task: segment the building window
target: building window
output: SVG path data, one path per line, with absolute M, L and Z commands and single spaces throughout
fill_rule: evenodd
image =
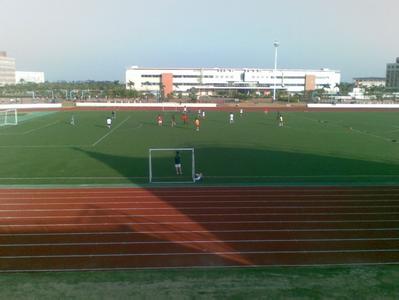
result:
M 143 78 L 159 78 L 162 76 L 158 75 L 150 75 L 144 74 L 140 76 Z

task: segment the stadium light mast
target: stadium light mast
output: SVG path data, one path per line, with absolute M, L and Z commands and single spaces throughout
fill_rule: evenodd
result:
M 274 67 L 274 80 L 273 97 L 273 101 L 276 101 L 276 91 L 277 67 L 278 49 L 278 48 L 280 44 L 278 41 L 274 41 L 273 45 L 274 45 L 275 50 Z

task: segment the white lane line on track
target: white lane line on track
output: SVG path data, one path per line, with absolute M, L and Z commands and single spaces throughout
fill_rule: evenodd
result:
M 42 199 L 51 200 L 82 200 L 97 199 L 95 200 L 104 199 L 155 199 L 159 199 L 159 201 L 170 199 L 170 203 L 182 203 L 186 202 L 185 200 L 181 201 L 173 199 L 202 198 L 204 197 L 216 199 L 225 198 L 237 198 L 241 199 L 256 198 L 271 198 L 275 201 L 279 200 L 279 198 L 305 198 L 303 197 L 312 198 L 332 198 L 330 197 L 338 198 L 349 197 L 348 202 L 350 202 L 352 198 L 366 198 L 366 201 L 372 201 L 367 198 L 378 197 L 383 197 L 392 196 L 399 197 L 399 194 L 385 195 L 371 195 L 373 194 L 365 195 L 275 195 L 271 194 L 261 195 L 239 195 L 235 194 L 229 195 L 181 195 L 166 195 L 155 194 L 151 195 L 127 195 L 121 196 L 119 195 L 111 196 L 55 196 L 49 197 L 45 195 L 39 195 L 42 197 L 2 197 L 0 194 L 0 201 L 35 200 L 44 200 Z M 305 199 L 302 201 L 313 201 Z M 187 200 L 189 203 L 194 201 Z M 333 201 L 333 199 L 324 201 Z M 301 202 L 299 199 L 295 202 Z M 391 199 L 387 199 L 386 201 L 390 201 Z M 392 199 L 393 201 L 397 200 L 399 199 Z M 284 202 L 284 199 L 280 200 Z M 385 200 L 385 199 L 378 199 L 381 200 Z
M 399 228 L 399 227 L 386 227 L 384 228 L 348 228 L 326 229 L 267 229 L 245 230 L 218 230 L 200 231 L 172 231 L 139 231 L 133 232 L 129 231 L 119 232 L 121 231 L 109 232 L 72 232 L 50 233 L 46 232 L 42 233 L 0 233 L 0 237 L 4 237 L 39 236 L 89 236 L 124 235 L 122 236 L 131 235 L 161 234 L 187 234 L 218 233 L 273 233 L 277 232 L 294 233 L 299 232 L 303 233 L 310 232 L 308 233 L 321 232 L 356 232 L 354 233 L 363 232 L 396 232 Z
M 134 204 L 156 204 L 158 205 L 163 203 L 159 201 L 101 201 L 93 202 L 44 202 L 8 203 L 0 203 L 0 207 L 3 206 L 21 206 L 25 207 L 34 206 L 39 206 L 43 205 L 46 206 L 69 205 L 67 206 L 76 205 L 105 205 Z M 329 202 L 338 203 L 365 203 L 394 202 L 399 202 L 399 200 L 393 200 L 389 199 L 385 200 L 322 200 L 315 199 L 315 200 L 246 200 L 221 200 L 217 201 L 218 205 L 220 203 L 253 203 L 302 203 L 300 204 L 309 203 L 331 203 Z M 215 201 L 209 200 L 200 200 L 196 201 L 168 201 L 165 203 L 173 205 L 176 204 L 194 204 L 210 203 L 215 204 Z M 179 209 L 178 205 L 173 207 Z
M 105 231 L 91 232 L 62 232 L 50 233 L 46 232 L 40 233 L 0 233 L 0 237 L 31 236 L 77 236 L 84 235 L 82 236 L 95 235 L 132 235 L 155 234 L 189 234 L 196 233 L 194 234 L 209 233 L 263 233 L 286 232 L 290 233 L 301 232 L 308 232 L 312 233 L 317 232 L 383 232 L 394 232 L 399 231 L 399 227 L 385 227 L 383 228 L 344 228 L 330 229 L 326 228 L 306 229 L 254 229 L 244 230 L 204 230 L 182 231 L 178 230 L 162 231 L 111 231 L 103 232 Z
M 399 188 L 394 187 L 388 188 L 374 188 L 370 187 L 356 188 L 310 188 L 312 187 L 294 188 L 289 187 L 279 189 L 275 187 L 266 187 L 254 189 L 235 187 L 224 188 L 216 187 L 199 187 L 186 187 L 170 188 L 166 187 L 160 188 L 133 188 L 129 187 L 116 189 L 112 187 L 108 188 L 89 188 L 81 189 L 65 188 L 43 189 L 0 189 L 0 195 L 39 194 L 100 194 L 100 195 L 109 193 L 113 195 L 120 193 L 137 195 L 137 193 L 156 193 L 171 194 L 173 195 L 181 193 L 185 193 L 189 195 L 199 193 L 203 193 L 207 194 L 211 193 L 224 193 L 228 192 L 233 193 L 241 192 L 245 193 L 260 192 L 264 193 L 268 195 L 272 193 L 290 193 L 290 195 L 302 196 L 304 194 L 299 194 L 296 192 L 306 192 L 310 195 L 317 193 L 320 195 L 325 195 L 329 192 L 339 193 L 338 195 L 345 193 L 349 193 L 348 196 L 354 195 L 353 192 L 361 192 L 363 197 L 365 192 L 368 195 L 373 192 L 377 195 L 381 195 L 381 192 L 398 192 L 392 195 L 398 195 L 399 191 Z M 330 196 L 336 196 L 336 194 Z
M 399 205 L 311 205 L 291 206 L 275 205 L 271 206 L 269 205 L 267 206 L 231 206 L 227 207 L 223 206 L 215 206 L 193 207 L 181 207 L 177 206 L 165 207 L 124 207 L 120 208 L 116 207 L 100 208 L 101 207 L 91 208 L 59 208 L 19 209 L 0 209 L 0 212 L 4 212 L 37 211 L 47 212 L 54 211 L 88 211 L 127 210 L 190 210 L 213 209 L 223 209 L 227 210 L 236 209 L 274 209 L 276 208 L 287 209 L 294 208 L 292 209 L 305 208 L 326 208 L 330 209 L 335 208 L 399 208 Z M 73 205 L 71 204 L 83 205 L 79 203 L 62 203 L 65 205 Z M 52 205 L 52 203 L 42 204 L 45 205 Z M 108 204 L 106 201 L 100 204 Z M 87 203 L 87 205 L 94 205 L 91 203 Z M 241 204 L 246 201 L 245 200 L 241 201 Z
M 395 248 L 389 249 L 359 249 L 355 250 L 351 249 L 333 250 L 289 250 L 283 251 L 279 250 L 275 251 L 230 251 L 191 253 L 187 252 L 171 253 L 120 253 L 98 254 L 54 255 L 37 255 L 33 256 L 29 255 L 13 256 L 0 256 L 0 260 L 5 259 L 30 259 L 53 258 L 83 258 L 87 257 L 91 258 L 100 257 L 133 257 L 137 256 L 141 257 L 150 256 L 204 256 L 215 255 L 219 256 L 226 255 L 240 255 L 277 254 L 315 254 L 344 253 L 399 253 L 399 249 Z
M 106 134 L 101 137 L 96 141 L 92 144 L 92 147 L 95 147 L 97 145 L 107 137 L 115 131 L 127 121 L 130 119 L 130 116 L 129 116 L 126 118 L 120 123 L 112 129 Z M 122 176 L 121 178 L 123 178 Z
M 78 243 L 74 242 L 54 243 L 34 243 L 4 244 L 0 244 L 0 248 L 21 247 L 42 247 L 49 246 L 53 247 L 74 246 L 97 246 L 116 245 L 114 246 L 123 245 L 138 245 L 149 244 L 153 245 L 162 244 L 173 244 L 171 245 L 180 244 L 225 244 L 242 243 L 242 244 L 249 243 L 247 244 L 256 243 L 271 243 L 280 242 L 284 243 L 299 242 L 306 242 L 310 243 L 315 242 L 343 242 L 366 241 L 399 241 L 399 238 L 332 238 L 330 239 L 326 238 L 322 239 L 318 238 L 314 239 L 310 238 L 306 239 L 299 239 L 265 239 L 243 240 L 183 240 L 161 241 L 148 241 L 116 242 L 82 242 Z
M 148 215 L 138 214 L 102 215 L 84 215 L 84 219 L 95 218 L 128 218 L 139 217 L 143 218 L 152 217 L 194 217 L 199 217 L 226 216 L 224 217 L 233 216 L 298 216 L 321 216 L 362 215 L 399 215 L 399 212 L 381 212 L 359 213 L 358 212 L 352 213 L 339 213 L 341 212 L 334 213 L 328 212 L 330 213 L 215 213 L 207 214 L 209 213 L 199 214 L 154 214 Z M 58 219 L 69 218 L 76 219 L 82 217 L 79 215 L 60 215 L 56 216 L 6 216 L 0 217 L 0 220 L 27 219 Z M 392 219 L 392 221 L 399 221 L 399 219 Z
M 321 206 L 251 206 L 223 207 L 175 207 L 147 208 L 139 208 L 135 207 L 131 208 L 85 208 L 49 209 L 20 209 L 4 210 L 0 210 L 0 212 L 52 212 L 75 211 L 133 211 L 131 210 L 155 211 L 159 210 L 161 211 L 170 210 L 174 211 L 179 210 L 208 210 L 210 209 L 215 210 L 219 209 L 223 210 L 244 209 L 252 209 L 256 210 L 263 209 L 338 209 L 355 208 L 357 209 L 362 208 L 366 209 L 385 208 L 399 208 L 399 205 L 374 205 L 370 206 L 348 205 L 330 206 L 325 206 L 321 205 Z M 244 213 L 239 215 L 245 215 Z
M 53 227 L 64 227 L 71 226 L 75 227 L 80 226 L 120 226 L 143 225 L 175 225 L 179 224 L 192 225 L 198 226 L 198 223 L 194 221 L 190 222 L 186 221 L 176 222 L 114 222 L 92 223 L 59 223 L 37 224 L 0 224 L 0 228 L 3 227 L 7 228 L 18 227 L 42 227 L 46 228 Z M 271 221 L 206 221 L 200 223 L 201 225 L 210 224 L 277 224 L 293 224 L 302 223 L 306 224 L 319 223 L 327 224 L 329 223 L 333 224 L 342 223 L 390 223 L 399 222 L 399 220 L 385 219 L 379 219 L 375 220 L 305 220 L 289 221 L 285 220 Z

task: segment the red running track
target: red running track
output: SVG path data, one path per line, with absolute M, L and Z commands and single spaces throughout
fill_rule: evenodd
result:
M 334 187 L 304 188 L 294 187 L 286 188 L 266 187 L 220 188 L 171 188 L 153 189 L 133 188 L 111 189 L 0 189 L 0 271 L 33 270 L 82 270 L 144 268 L 220 267 L 280 266 L 285 265 L 399 264 L 399 187 L 363 187 L 341 188 Z

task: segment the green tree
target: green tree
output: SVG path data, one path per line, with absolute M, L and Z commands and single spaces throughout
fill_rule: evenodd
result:
M 351 83 L 343 82 L 338 85 L 339 89 L 339 94 L 342 96 L 347 96 L 349 92 L 351 92 L 355 86 L 354 83 Z
M 189 95 L 190 99 L 194 102 L 195 101 L 197 101 L 198 97 L 197 93 L 197 89 L 193 87 L 193 89 L 192 87 L 189 91 Z

